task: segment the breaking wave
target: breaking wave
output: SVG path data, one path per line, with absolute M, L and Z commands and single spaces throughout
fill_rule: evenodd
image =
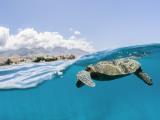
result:
M 50 80 L 57 75 L 60 76 L 63 74 L 63 70 L 67 69 L 67 67 L 74 63 L 74 60 L 69 60 L 71 61 L 59 61 L 47 63 L 36 63 L 26 64 L 16 65 L 8 66 L 4 66 L 0 68 L 0 89 L 5 89 L 22 88 L 27 88 L 34 87 L 43 82 L 47 80 Z

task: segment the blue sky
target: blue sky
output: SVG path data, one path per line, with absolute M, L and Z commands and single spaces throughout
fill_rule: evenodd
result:
M 11 33 L 15 34 L 19 28 L 33 28 L 39 31 L 53 31 L 61 33 L 63 36 L 68 37 L 71 35 L 69 28 L 72 28 L 81 32 L 81 36 L 85 37 L 88 41 L 92 41 L 95 48 L 99 50 L 108 49 L 106 48 L 113 47 L 124 46 L 134 44 L 141 44 L 151 42 L 160 42 L 160 6 L 160 0 L 94 0 L 90 1 L 84 0 L 4 0 L 0 2 L 0 26 L 4 26 L 9 28 Z

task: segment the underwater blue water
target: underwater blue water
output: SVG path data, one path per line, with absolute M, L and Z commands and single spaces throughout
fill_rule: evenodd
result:
M 127 47 L 129 48 L 122 48 L 111 51 L 104 51 L 85 56 L 81 58 L 77 61 L 71 65 L 67 67 L 65 66 L 63 70 L 63 75 L 58 74 L 55 76 L 51 75 L 48 79 L 50 80 L 44 82 L 37 86 L 32 88 L 34 86 L 28 86 L 29 89 L 23 89 L 23 85 L 27 88 L 25 84 L 21 82 L 27 80 L 28 82 L 31 78 L 33 82 L 38 81 L 38 84 L 42 82 L 42 76 L 39 83 L 38 75 L 44 75 L 51 72 L 52 67 L 56 66 L 55 63 L 50 63 L 49 65 L 43 64 L 30 65 L 26 67 L 23 66 L 19 67 L 14 66 L 11 71 L 9 68 L 0 68 L 0 83 L 1 88 L 0 93 L 0 120 L 160 120 L 160 77 L 159 79 L 160 72 L 160 44 L 154 44 L 154 45 Z M 102 60 L 121 58 L 122 57 L 131 57 L 135 58 L 139 57 L 138 60 L 142 65 L 143 70 L 147 72 L 151 76 L 153 80 L 153 86 L 147 86 L 143 81 L 132 75 L 126 77 L 111 81 L 96 81 L 96 88 L 90 88 L 86 86 L 78 89 L 75 85 L 76 81 L 76 76 L 77 72 L 85 68 L 89 64 Z M 44 72 L 40 71 L 33 76 L 28 76 L 25 71 L 31 70 L 30 74 L 34 73 L 33 72 L 33 68 L 37 68 L 38 65 L 38 69 L 45 67 Z M 11 86 L 5 88 L 6 83 L 2 87 L 1 83 L 6 81 Z M 8 89 L 11 88 L 16 88 L 19 81 L 21 84 L 20 89 Z M 8 76 L 10 75 L 15 77 L 15 73 L 17 78 L 21 76 L 19 79 L 12 79 Z M 15 80 L 17 80 L 16 85 L 11 83 Z M 2 79 L 5 74 L 6 79 Z M 45 70 L 49 70 L 46 73 Z M 24 72 L 25 76 L 22 76 Z M 32 78 L 37 78 L 33 80 Z M 21 75 L 21 71 L 23 71 Z

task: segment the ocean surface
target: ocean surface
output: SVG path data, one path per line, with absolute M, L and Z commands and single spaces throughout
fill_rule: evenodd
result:
M 0 67 L 0 120 L 160 120 L 160 50 L 160 44 L 152 44 L 150 45 L 145 45 L 121 48 L 110 50 L 103 51 L 87 55 L 82 57 L 75 60 L 67 61 L 60 61 L 48 63 L 41 63 L 33 64 L 35 63 L 17 65 L 7 66 Z M 143 70 L 151 76 L 153 80 L 153 86 L 148 86 L 140 79 L 133 75 L 125 77 L 111 81 L 96 81 L 96 87 L 92 88 L 85 86 L 77 89 L 75 85 L 76 81 L 76 76 L 77 72 L 84 69 L 87 65 L 95 63 L 102 60 L 109 60 L 127 57 L 129 57 L 137 60 L 141 63 Z

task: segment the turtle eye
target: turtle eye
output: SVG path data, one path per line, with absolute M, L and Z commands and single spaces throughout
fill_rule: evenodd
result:
M 91 67 L 86 67 L 85 71 L 86 70 L 87 71 L 91 71 L 92 70 Z

